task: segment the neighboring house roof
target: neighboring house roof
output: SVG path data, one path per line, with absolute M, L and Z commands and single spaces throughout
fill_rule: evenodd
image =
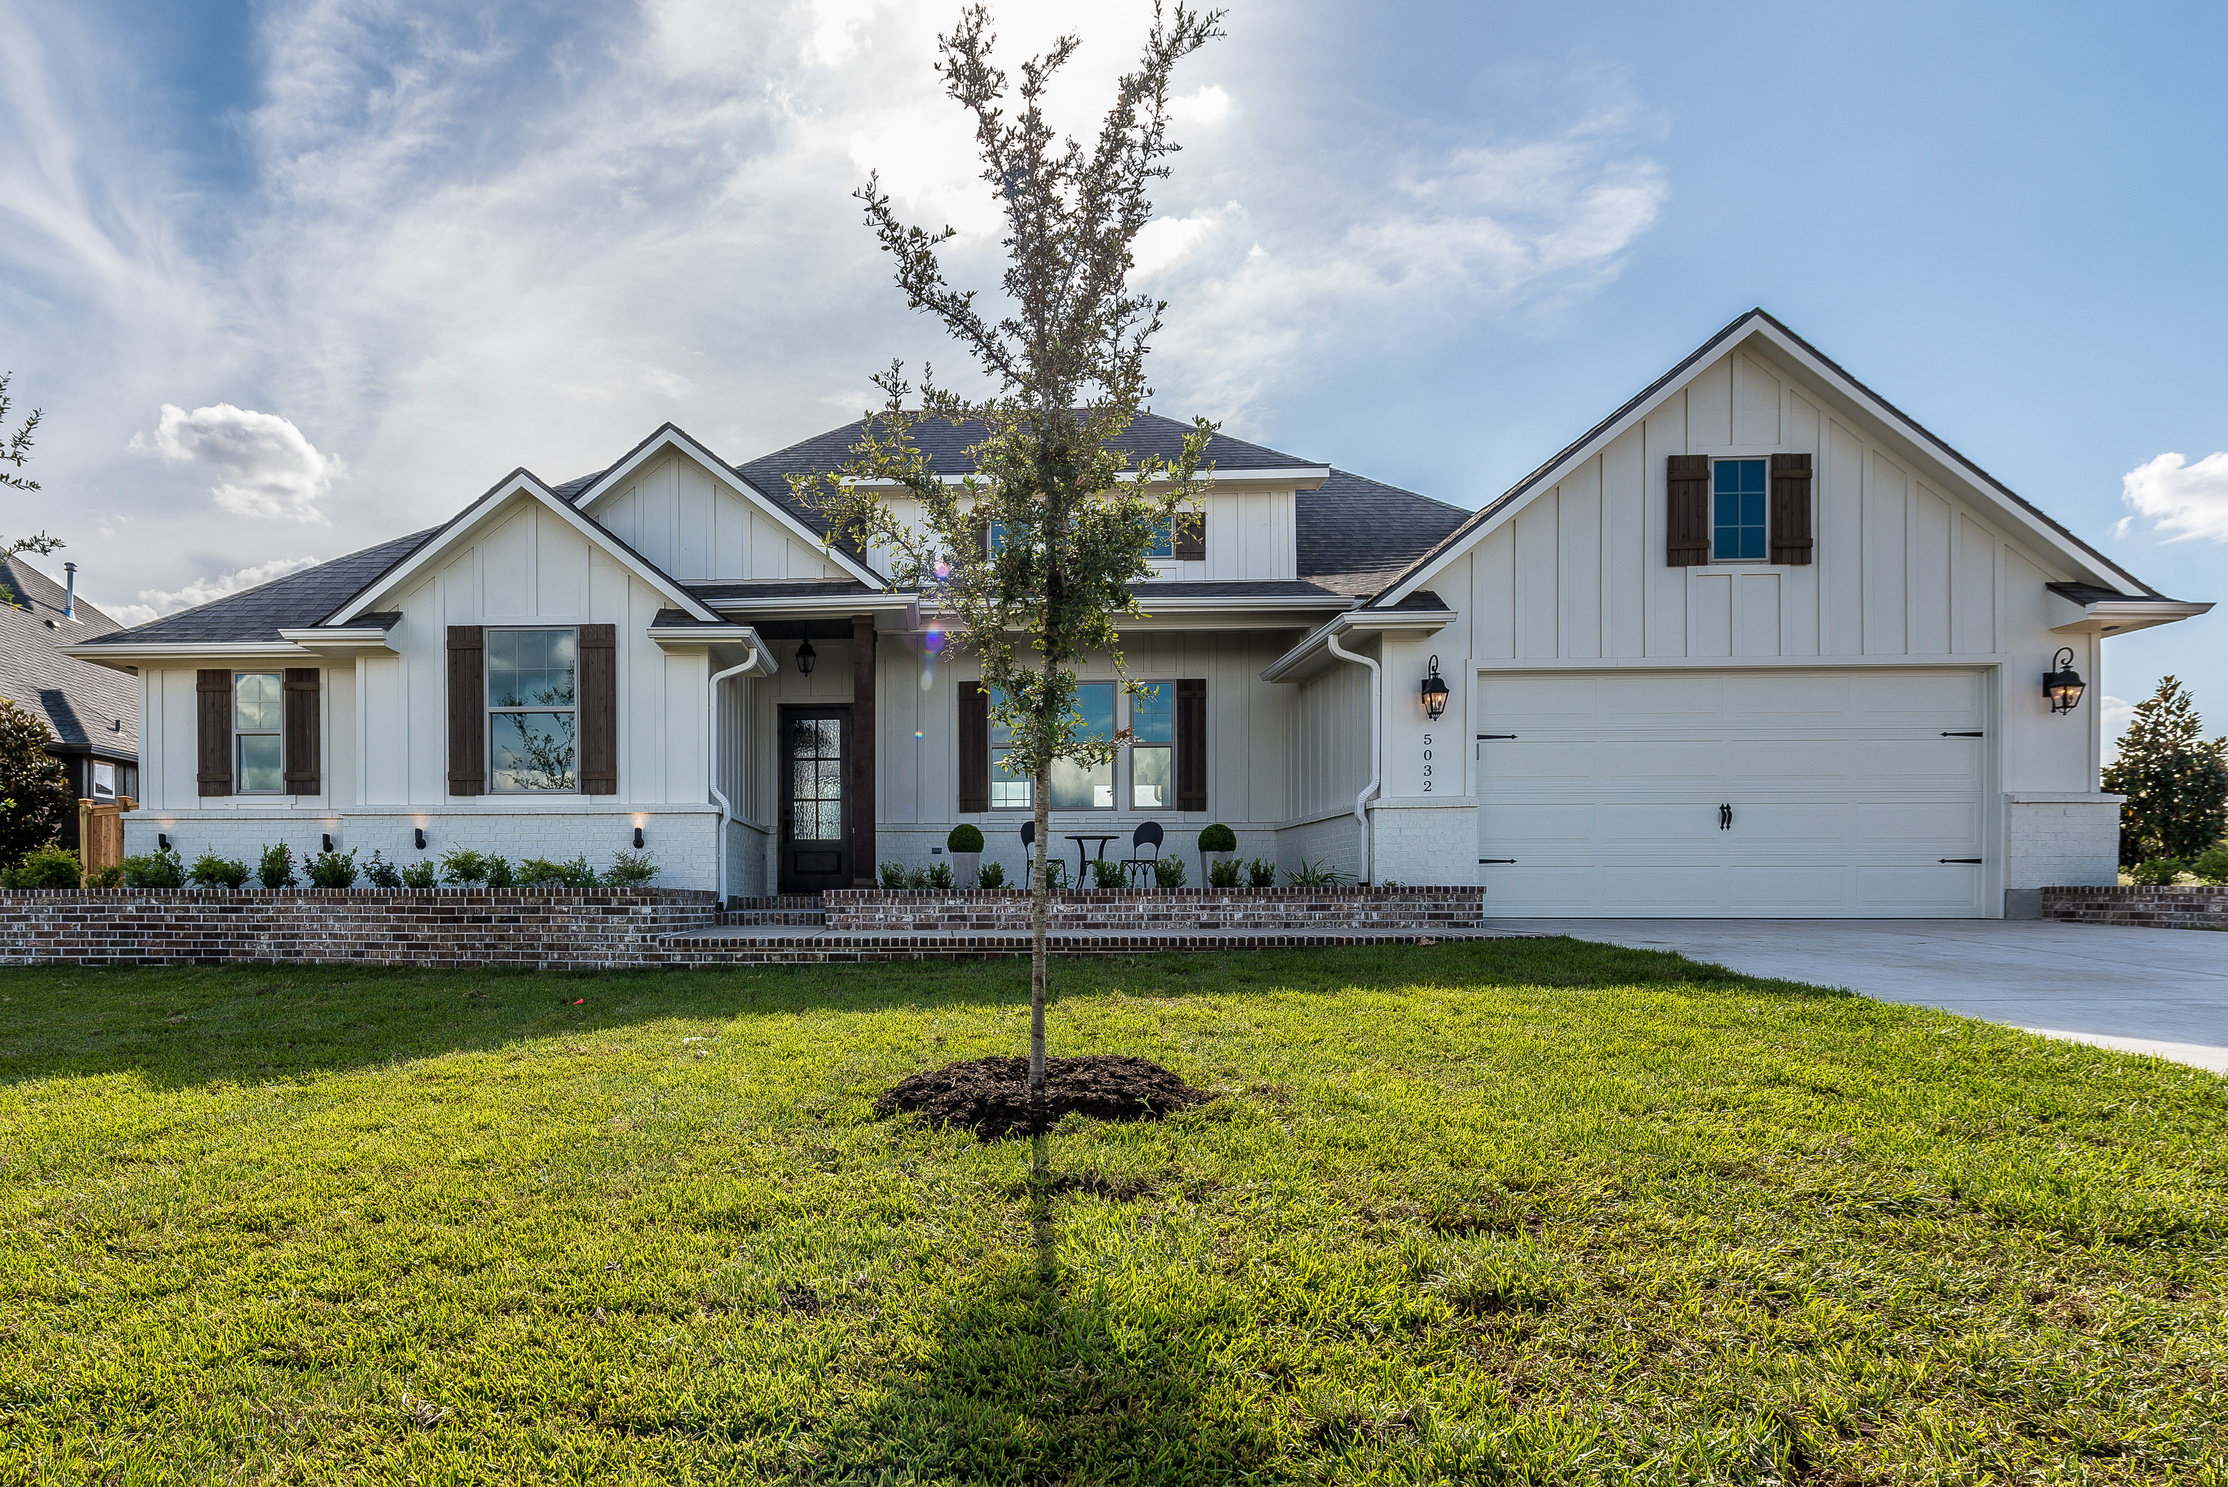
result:
M 313 626 L 413 552 L 440 529 L 434 528 L 391 540 L 146 624 L 95 638 L 89 643 L 99 645 L 201 643 L 281 643 L 280 629 Z
M 119 623 L 80 597 L 75 602 L 75 618 L 65 615 L 66 588 L 19 558 L 0 563 L 0 654 L 0 695 L 41 714 L 53 741 L 68 748 L 125 760 L 136 759 L 138 751 L 138 682 L 130 675 L 62 654 L 60 646 L 81 644 L 119 631 Z
M 1297 492 L 1295 518 L 1298 574 L 1340 594 L 1363 595 L 1381 591 L 1407 566 L 1459 528 L 1471 514 L 1464 509 L 1334 468 L 1321 488 Z

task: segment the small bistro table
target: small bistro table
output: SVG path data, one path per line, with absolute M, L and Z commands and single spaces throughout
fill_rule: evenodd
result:
M 1087 870 L 1087 858 L 1085 844 L 1094 841 L 1098 843 L 1098 859 L 1104 861 L 1105 844 L 1121 838 L 1119 833 L 1096 834 L 1092 833 L 1067 833 L 1065 838 L 1076 843 L 1078 852 L 1078 870 L 1076 887 L 1087 887 L 1083 880 Z

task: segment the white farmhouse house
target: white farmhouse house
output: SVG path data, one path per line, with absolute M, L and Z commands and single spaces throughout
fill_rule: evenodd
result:
M 1178 851 L 1209 821 L 1234 827 L 1242 854 L 1410 884 L 1482 884 L 1500 914 L 1978 916 L 2027 913 L 2040 886 L 2114 881 L 2117 800 L 2099 792 L 2099 708 L 2045 696 L 2046 673 L 2099 677 L 2102 638 L 2206 611 L 2159 595 L 1963 458 L 1760 310 L 1744 316 L 1507 492 L 1472 512 L 1222 436 L 1202 524 L 1171 535 L 1123 639 L 1126 663 L 1151 694 L 1124 696 L 1108 663 L 1089 671 L 1085 715 L 1137 739 L 1114 764 L 1055 780 L 1055 848 L 1128 857 L 1137 826 L 1156 821 Z M 413 862 L 458 846 L 553 860 L 645 846 L 669 885 L 754 895 L 852 885 L 884 862 L 930 863 L 955 822 L 974 822 L 1017 879 L 1030 786 L 1007 776 L 970 657 L 944 642 L 933 597 L 895 588 L 878 553 L 833 550 L 784 477 L 835 466 L 859 430 L 855 424 L 737 466 L 668 425 L 601 473 L 552 486 L 521 468 L 446 523 L 70 651 L 140 675 L 143 771 L 128 847 L 248 855 L 267 841 Z M 937 466 L 957 477 L 979 430 L 929 425 Z M 1126 436 L 1136 451 L 1172 451 L 1185 426 L 1149 416 Z

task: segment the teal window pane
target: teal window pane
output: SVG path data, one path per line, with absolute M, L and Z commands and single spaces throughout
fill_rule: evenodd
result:
M 1718 560 L 1757 560 L 1766 556 L 1768 469 L 1766 460 L 1717 460 L 1713 467 L 1713 557 Z
M 1173 743 L 1173 685 L 1169 683 L 1149 683 L 1131 697 L 1132 732 L 1137 744 Z

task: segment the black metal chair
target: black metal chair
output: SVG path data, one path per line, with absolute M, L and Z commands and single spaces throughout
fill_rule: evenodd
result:
M 1164 841 L 1164 830 L 1156 821 L 1146 821 L 1139 824 L 1132 833 L 1132 855 L 1123 862 L 1126 875 L 1134 887 L 1141 873 L 1153 871 L 1152 864 L 1157 861 Z M 1150 858 L 1140 855 L 1140 848 L 1150 845 L 1154 854 Z

